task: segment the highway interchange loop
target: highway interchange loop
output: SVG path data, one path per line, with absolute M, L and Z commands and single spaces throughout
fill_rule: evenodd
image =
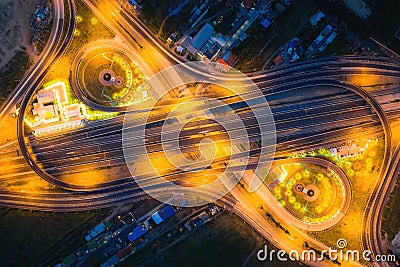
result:
M 389 122 L 385 113 L 375 99 L 369 93 L 354 85 L 337 81 L 331 78 L 351 74 L 360 74 L 364 73 L 394 77 L 400 77 L 400 69 L 399 62 L 386 58 L 346 56 L 342 57 L 332 57 L 312 60 L 281 67 L 268 71 L 249 74 L 250 78 L 257 84 L 266 82 L 272 85 L 276 83 L 285 83 L 289 85 L 294 82 L 300 80 L 311 83 L 317 81 L 326 85 L 341 87 L 356 93 L 368 102 L 379 117 L 385 136 L 385 151 L 383 163 L 377 184 L 372 192 L 367 204 L 367 208 L 365 212 L 364 227 L 365 233 L 362 238 L 362 243 L 367 248 L 372 249 L 375 255 L 385 253 L 381 238 L 381 215 L 388 197 L 395 184 L 395 179 L 400 167 L 400 146 L 392 149 L 391 131 Z M 31 193 L 2 191 L 0 201 L 1 205 L 11 207 L 51 211 L 74 211 L 108 207 L 138 199 L 147 198 L 146 194 L 140 189 L 135 187 L 132 180 L 115 181 L 108 184 L 102 184 L 100 188 L 87 188 L 63 182 L 45 172 L 37 165 L 28 151 L 24 133 L 24 113 L 35 90 L 47 73 L 51 64 L 65 51 L 72 36 L 75 25 L 75 10 L 74 1 L 70 0 L 69 5 L 70 15 L 67 33 L 59 48 L 55 49 L 58 45 L 64 28 L 64 21 L 63 14 L 56 13 L 52 35 L 54 38 L 47 45 L 49 51 L 58 51 L 51 57 L 44 57 L 43 62 L 47 63 L 45 69 L 41 64 L 37 65 L 33 72 L 40 70 L 40 75 L 28 75 L 24 82 L 17 87 L 17 94 L 13 94 L 13 100 L 9 102 L 15 104 L 23 95 L 18 120 L 18 141 L 26 161 L 37 174 L 45 180 L 67 190 L 74 190 L 78 192 L 29 194 Z M 95 106 L 77 91 L 74 90 L 80 100 L 90 107 L 111 111 L 125 112 L 126 107 L 119 110 Z M 226 196 L 219 201 L 225 205 L 233 206 L 237 203 L 231 196 Z M 55 1 L 56 11 L 64 10 L 62 1 Z M 198 192 L 208 198 L 213 192 Z M 364 70 L 356 69 L 361 66 Z M 26 90 L 24 96 L 22 88 Z

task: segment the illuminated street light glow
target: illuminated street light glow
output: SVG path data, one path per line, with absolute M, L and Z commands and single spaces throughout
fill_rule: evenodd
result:
M 166 161 L 163 168 L 158 164 L 154 165 L 155 160 L 154 155 L 148 153 L 146 139 L 146 124 L 139 125 L 132 130 L 131 117 L 135 116 L 135 106 L 131 106 L 126 115 L 123 132 L 123 149 L 127 165 L 137 184 L 146 190 L 150 186 L 166 185 L 172 190 L 164 190 L 162 195 L 149 190 L 149 194 L 160 201 L 179 206 L 183 203 L 187 206 L 195 206 L 207 204 L 225 195 L 237 184 L 250 161 L 250 145 L 249 134 L 244 123 L 237 112 L 228 104 L 215 98 L 207 96 L 193 96 L 184 85 L 198 82 L 218 85 L 230 91 L 232 96 L 240 98 L 252 112 L 257 120 L 257 125 L 261 141 L 260 156 L 257 160 L 256 168 L 249 187 L 250 191 L 255 191 L 263 182 L 263 174 L 269 171 L 275 150 L 276 135 L 274 121 L 270 108 L 263 94 L 252 81 L 239 71 L 233 70 L 227 73 L 220 71 L 226 68 L 216 63 L 192 62 L 174 66 L 160 72 L 149 79 L 143 86 L 151 88 L 154 100 L 154 104 L 146 115 L 148 121 L 155 112 L 157 100 L 169 97 L 177 92 L 172 89 L 181 88 L 177 93 L 185 97 L 176 96 L 170 99 L 179 102 L 168 114 L 163 120 L 163 126 L 160 134 L 162 151 L 162 155 L 156 157 Z M 225 163 L 226 168 L 222 173 L 218 173 L 218 178 L 208 184 L 196 187 L 187 187 L 172 183 L 164 176 L 172 166 L 176 169 L 190 173 L 209 168 L 216 159 L 208 156 L 218 153 L 205 153 L 209 155 L 194 161 L 185 156 L 179 148 L 179 134 L 187 122 L 198 117 L 211 119 L 223 128 L 229 137 L 230 144 L 229 148 L 237 157 L 231 157 Z M 183 198 L 176 199 L 165 195 L 165 192 L 174 192 L 174 188 L 183 193 Z M 197 194 L 200 191 L 214 192 L 211 198 L 199 200 Z M 206 137 L 204 142 L 211 142 Z M 134 141 L 135 149 L 131 149 Z M 189 71 L 196 68 L 197 72 Z M 145 177 L 158 177 L 150 179 Z

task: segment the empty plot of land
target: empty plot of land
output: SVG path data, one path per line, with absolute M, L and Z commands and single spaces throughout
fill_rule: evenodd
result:
M 20 49 L 21 51 L 21 45 L 25 47 L 29 50 L 30 46 L 31 33 L 29 20 L 31 16 L 35 11 L 36 6 L 40 1 L 6 0 L 2 0 L 0 3 L 0 68 L 1 70 Z

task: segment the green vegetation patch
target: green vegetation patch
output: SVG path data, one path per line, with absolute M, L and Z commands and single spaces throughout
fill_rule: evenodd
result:
M 85 5 L 80 1 L 76 1 L 77 13 L 76 23 L 76 27 L 74 33 L 74 38 L 72 42 L 68 51 L 70 55 L 74 56 L 79 49 L 85 44 L 93 41 L 101 39 L 114 38 L 115 35 L 101 22 L 99 18 L 95 16 L 93 12 Z
M 296 168 L 277 186 L 271 191 L 280 203 L 292 214 L 299 219 L 307 222 L 318 223 L 326 221 L 334 217 L 340 208 L 343 201 L 343 185 L 339 178 L 332 172 L 318 166 L 308 165 L 303 165 Z
M 339 224 L 328 230 L 320 232 L 314 232 L 313 236 L 331 246 L 335 246 L 337 240 L 341 238 L 346 238 L 349 249 L 357 249 L 362 250 L 359 240 L 362 233 L 363 233 L 362 224 L 366 206 L 366 201 L 372 190 L 378 177 L 382 163 L 385 141 L 381 138 L 377 138 L 370 141 L 367 148 L 359 155 L 341 159 L 336 156 L 330 155 L 329 150 L 323 149 L 315 151 L 309 156 L 322 157 L 331 161 L 339 166 L 347 175 L 350 181 L 352 188 L 352 203 L 346 215 Z M 363 146 L 363 142 L 359 143 Z
M 82 61 L 81 66 L 78 70 L 79 74 L 79 82 L 82 89 L 87 90 L 95 100 L 110 102 L 115 104 L 121 101 L 126 97 L 133 97 L 138 88 L 144 81 L 144 76 L 141 71 L 130 58 L 121 51 L 111 48 L 103 48 L 100 50 L 98 49 L 90 52 Z M 113 81 L 113 79 L 121 79 L 122 82 L 118 87 Z M 109 81 L 104 80 L 104 75 L 108 75 Z

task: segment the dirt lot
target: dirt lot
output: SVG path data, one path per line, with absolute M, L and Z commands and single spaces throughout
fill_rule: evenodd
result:
M 17 51 L 21 50 L 21 45 L 26 47 L 28 53 L 32 54 L 32 58 L 34 61 L 34 55 L 32 47 L 30 46 L 31 32 L 29 22 L 31 15 L 35 12 L 36 6 L 40 1 L 38 0 L 29 1 L 19 0 L 2 0 L 0 3 L 0 70 L 4 67 L 11 58 L 15 55 Z

